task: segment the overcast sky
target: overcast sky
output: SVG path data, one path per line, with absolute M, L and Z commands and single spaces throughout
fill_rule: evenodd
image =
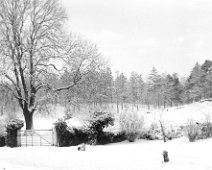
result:
M 146 76 L 154 65 L 160 73 L 164 72 L 169 73 L 177 72 L 182 76 L 187 76 L 196 62 L 203 63 L 205 59 L 212 59 L 212 0 L 62 0 L 69 16 L 69 21 L 67 24 L 67 28 L 74 32 L 79 33 L 96 43 L 103 54 L 108 60 L 113 71 L 119 70 L 127 75 L 134 71 Z

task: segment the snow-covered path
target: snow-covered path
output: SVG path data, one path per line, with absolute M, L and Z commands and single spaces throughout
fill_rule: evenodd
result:
M 165 144 L 161 141 L 149 141 L 143 140 L 132 143 L 125 142 L 101 146 L 87 146 L 86 150 L 85 152 L 77 151 L 77 147 L 65 147 L 61 148 L 57 147 L 34 147 L 12 148 L 0 148 L 0 170 L 6 169 L 7 170 L 75 170 L 191 170 L 212 170 L 212 160 L 211 162 L 212 149 L 211 145 L 212 139 L 198 141 L 194 143 L 190 143 L 186 138 L 182 138 L 166 142 Z M 162 163 L 162 151 L 166 149 L 169 153 L 170 161 L 169 163 Z

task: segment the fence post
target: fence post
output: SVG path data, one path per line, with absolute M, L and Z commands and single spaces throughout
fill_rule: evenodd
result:
M 55 126 L 53 129 L 53 142 L 54 146 L 59 146 L 59 143 L 57 139 L 57 132 Z
M 21 145 L 21 130 L 20 128 L 17 132 L 17 146 L 20 147 Z

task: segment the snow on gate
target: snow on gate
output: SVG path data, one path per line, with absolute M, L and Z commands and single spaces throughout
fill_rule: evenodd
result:
M 18 134 L 18 136 L 17 143 L 18 141 L 18 146 L 54 146 L 56 141 L 55 131 L 52 129 L 38 129 L 36 130 L 20 130 Z

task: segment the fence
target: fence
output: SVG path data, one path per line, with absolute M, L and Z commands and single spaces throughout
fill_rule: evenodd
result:
M 36 130 L 20 130 L 18 133 L 18 146 L 52 146 L 56 145 L 56 135 L 55 130 L 51 129 L 38 129 Z

